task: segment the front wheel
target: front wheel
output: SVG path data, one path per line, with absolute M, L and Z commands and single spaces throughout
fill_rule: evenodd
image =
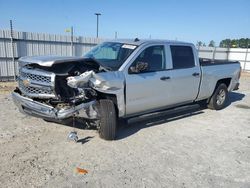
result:
M 99 101 L 100 120 L 99 125 L 99 133 L 100 137 L 106 140 L 114 140 L 116 135 L 117 120 L 117 116 L 114 104 L 111 100 L 108 100 L 104 99 Z
M 208 108 L 216 110 L 220 110 L 224 108 L 226 104 L 228 97 L 228 93 L 227 86 L 223 83 L 219 85 L 214 92 L 211 98 L 210 99 L 208 106 Z

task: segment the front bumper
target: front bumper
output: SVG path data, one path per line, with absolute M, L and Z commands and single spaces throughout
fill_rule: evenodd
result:
M 22 113 L 28 114 L 32 116 L 43 118 L 43 119 L 60 120 L 66 119 L 73 116 L 75 114 L 81 114 L 81 117 L 88 119 L 97 119 L 98 114 L 95 108 L 96 101 L 91 101 L 86 103 L 82 103 L 74 107 L 58 109 L 43 103 L 35 101 L 29 98 L 21 96 L 17 91 L 13 91 L 12 93 L 12 97 L 15 104 L 19 109 Z

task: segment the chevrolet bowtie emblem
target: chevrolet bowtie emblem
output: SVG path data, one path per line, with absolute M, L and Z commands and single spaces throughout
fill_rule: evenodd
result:
M 24 80 L 23 79 L 23 84 L 26 88 L 27 87 L 30 85 L 30 80 L 28 79 Z

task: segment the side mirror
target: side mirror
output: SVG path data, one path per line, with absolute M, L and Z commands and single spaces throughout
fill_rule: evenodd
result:
M 138 62 L 134 65 L 136 66 L 132 66 L 129 68 L 129 72 L 132 73 L 136 73 L 145 72 L 143 71 L 147 70 L 148 66 L 148 63 L 144 62 Z

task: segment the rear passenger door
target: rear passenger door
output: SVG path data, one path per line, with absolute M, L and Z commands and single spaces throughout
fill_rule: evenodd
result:
M 172 67 L 170 75 L 171 75 L 171 100 L 169 100 L 169 105 L 181 103 L 191 102 L 196 99 L 199 89 L 200 78 L 201 74 L 199 65 L 195 57 L 197 55 L 194 47 L 187 45 L 170 45 L 169 48 L 170 48 L 172 63 Z

